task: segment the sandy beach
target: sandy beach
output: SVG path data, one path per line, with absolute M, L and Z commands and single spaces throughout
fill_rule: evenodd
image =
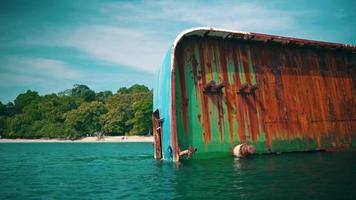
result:
M 87 137 L 76 140 L 52 139 L 0 139 L 0 143 L 67 143 L 95 143 L 116 142 L 153 142 L 153 136 L 107 136 L 99 140 L 97 137 Z

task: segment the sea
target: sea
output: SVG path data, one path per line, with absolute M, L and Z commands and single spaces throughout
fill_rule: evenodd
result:
M 261 199 L 356 199 L 356 152 L 322 152 L 300 153 L 284 153 L 276 155 L 262 155 L 241 159 L 236 159 L 232 157 L 203 160 L 187 160 L 177 163 L 153 160 L 153 143 L 0 143 L 0 199 L 123 199 L 244 199 L 248 200 Z

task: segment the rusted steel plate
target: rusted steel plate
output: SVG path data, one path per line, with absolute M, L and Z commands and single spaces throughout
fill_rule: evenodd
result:
M 192 36 L 183 38 L 176 47 L 174 65 L 175 83 L 175 113 L 178 144 L 182 149 L 192 145 L 198 148 L 198 152 L 229 152 L 234 144 L 246 142 L 255 144 L 258 152 L 291 151 L 296 151 L 331 148 L 351 145 L 356 133 L 355 79 L 356 57 L 354 52 L 341 49 L 335 49 L 270 42 L 261 42 L 249 40 L 224 39 L 216 37 L 202 37 Z M 203 92 L 210 87 L 217 87 L 222 85 L 221 92 Z

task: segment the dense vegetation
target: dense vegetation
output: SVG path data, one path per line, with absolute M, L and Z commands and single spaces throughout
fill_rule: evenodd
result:
M 18 95 L 14 101 L 6 104 L 0 103 L 0 134 L 2 138 L 53 138 L 74 139 L 89 135 L 93 136 L 104 135 L 146 135 L 151 132 L 152 127 L 151 123 L 152 103 L 152 92 L 146 87 L 142 85 L 134 85 L 129 88 L 124 87 L 119 89 L 114 95 L 111 91 L 100 92 L 96 93 L 85 85 L 74 85 L 74 87 L 59 93 L 40 96 L 38 92 L 29 90 L 25 93 Z

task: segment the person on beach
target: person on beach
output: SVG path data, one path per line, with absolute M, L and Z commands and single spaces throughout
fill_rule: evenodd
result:
M 247 143 L 243 143 L 238 145 L 233 148 L 233 154 L 235 157 L 242 158 L 247 156 L 248 155 L 256 153 L 256 148 L 254 146 L 246 144 Z

